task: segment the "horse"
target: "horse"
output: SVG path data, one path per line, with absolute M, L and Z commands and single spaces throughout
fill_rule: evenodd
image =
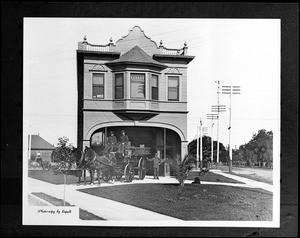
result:
M 92 149 L 86 146 L 84 151 L 82 157 L 81 161 L 82 167 L 90 171 L 91 179 L 91 184 L 95 183 L 94 182 L 94 174 L 95 170 L 97 173 L 97 177 L 99 185 L 100 185 L 100 174 L 106 174 L 107 178 L 112 177 L 113 182 L 115 179 L 115 171 L 116 159 L 113 153 L 111 153 L 104 155 L 99 155 Z

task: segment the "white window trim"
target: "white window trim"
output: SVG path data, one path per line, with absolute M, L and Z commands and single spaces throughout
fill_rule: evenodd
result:
M 149 85 L 150 89 L 150 100 L 159 101 L 160 97 L 159 95 L 160 89 L 160 75 L 155 73 L 150 73 L 150 77 L 149 81 L 150 81 Z M 152 75 L 156 75 L 158 78 L 157 77 L 158 83 L 157 81 L 158 94 L 158 98 L 156 99 L 152 99 L 152 87 L 151 85 Z
M 135 100 L 135 99 L 138 100 L 146 100 L 147 98 L 147 76 L 146 72 L 129 72 L 129 87 L 130 97 L 128 98 Z M 144 83 L 145 87 L 144 92 L 145 93 L 144 98 L 132 97 L 131 92 L 131 74 L 143 74 L 145 77 L 145 85 Z
M 124 100 L 125 98 L 125 89 L 126 91 L 125 84 L 125 72 L 116 72 L 114 73 L 113 74 L 113 82 L 112 84 L 113 88 L 112 92 L 113 100 Z M 116 89 L 115 80 L 116 74 L 122 74 L 123 76 L 123 98 L 121 99 L 116 99 L 116 95 L 115 90 Z
M 181 75 L 177 74 L 167 74 L 166 77 L 166 101 L 169 102 L 180 102 L 181 100 Z M 179 88 L 178 93 L 178 101 L 176 100 L 169 100 L 168 95 L 169 97 L 168 93 L 169 83 L 169 77 L 171 76 L 175 76 L 179 78 L 178 81 Z
M 90 94 L 92 99 L 99 100 L 104 100 L 106 97 L 106 85 L 105 81 L 106 77 L 106 72 L 100 71 L 91 71 L 90 73 L 90 77 L 91 81 L 90 79 L 91 84 L 90 89 L 91 94 Z M 104 97 L 102 98 L 93 97 L 93 74 L 103 74 L 104 76 L 103 83 L 104 91 L 103 89 L 104 95 Z

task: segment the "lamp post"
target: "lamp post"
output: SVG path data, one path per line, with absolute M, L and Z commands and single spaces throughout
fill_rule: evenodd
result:
M 232 173 L 232 154 L 231 137 L 231 133 L 232 129 L 231 122 L 232 112 L 231 99 L 231 95 L 234 94 L 240 94 L 240 86 L 222 86 L 222 94 L 229 94 L 230 101 L 229 112 L 230 112 L 229 119 L 229 128 L 228 126 L 229 134 L 229 147 L 228 145 L 229 153 L 229 173 Z
M 207 119 L 210 119 L 211 121 L 211 168 L 214 166 L 212 166 L 213 164 L 213 124 L 214 126 L 213 120 L 218 118 L 218 115 L 216 114 L 207 114 Z

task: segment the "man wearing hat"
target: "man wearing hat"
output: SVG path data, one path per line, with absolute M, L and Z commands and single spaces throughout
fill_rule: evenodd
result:
M 127 135 L 125 134 L 125 130 L 122 130 L 121 133 L 120 140 L 120 144 L 121 148 L 120 148 L 122 153 L 124 153 L 125 147 L 129 141 L 129 139 Z
M 114 132 L 112 131 L 111 130 L 110 135 L 107 139 L 108 152 L 110 152 L 114 150 L 114 148 L 117 144 L 117 139 L 114 135 Z

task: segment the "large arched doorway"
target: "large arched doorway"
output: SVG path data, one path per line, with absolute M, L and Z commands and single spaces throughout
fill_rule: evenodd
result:
M 174 131 L 170 129 L 158 127 L 134 126 L 112 126 L 110 127 L 100 128 L 95 131 L 92 135 L 90 139 L 90 147 L 94 149 L 97 153 L 101 153 L 104 149 L 106 144 L 107 137 L 112 130 L 119 141 L 121 134 L 121 130 L 125 130 L 126 134 L 128 135 L 131 146 L 138 147 L 151 147 L 151 153 L 148 157 L 153 157 L 156 150 L 158 152 L 160 157 L 163 158 L 175 159 L 177 156 L 181 156 L 181 140 L 179 135 Z M 160 170 L 160 176 L 170 175 L 170 169 L 162 164 Z M 147 174 L 149 175 L 153 174 L 153 169 L 150 161 L 147 166 Z

